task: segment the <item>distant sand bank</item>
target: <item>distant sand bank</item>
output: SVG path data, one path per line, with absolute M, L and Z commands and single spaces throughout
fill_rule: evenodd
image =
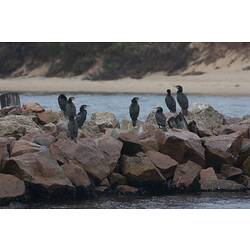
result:
M 220 95 L 224 96 L 237 95 L 250 95 L 250 71 L 222 71 L 215 71 L 206 73 L 201 75 L 173 76 L 167 76 L 162 73 L 154 73 L 139 80 L 127 78 L 109 81 L 94 81 L 82 80 L 81 77 L 69 78 L 49 78 L 41 77 L 0 79 L 0 92 L 6 91 L 29 92 L 44 93 L 67 92 L 98 93 L 117 93 L 160 94 L 165 93 L 167 88 L 171 88 L 174 92 L 176 91 L 174 87 L 177 83 L 183 85 L 186 93 L 190 94 L 213 95 Z

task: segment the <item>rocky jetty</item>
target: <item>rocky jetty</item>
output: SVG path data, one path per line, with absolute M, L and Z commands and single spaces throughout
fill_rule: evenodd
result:
M 246 117 L 240 120 L 228 119 L 208 105 L 197 105 L 191 108 L 187 121 L 188 126 L 182 129 L 172 128 L 165 132 L 157 127 L 153 115 L 150 114 L 145 122 L 140 122 L 137 128 L 131 128 L 128 121 L 118 121 L 114 114 L 106 112 L 92 114 L 91 118 L 79 131 L 77 142 L 70 140 L 67 136 L 67 123 L 60 113 L 45 110 L 39 103 L 30 103 L 23 106 L 19 114 L 13 114 L 12 109 L 5 109 L 0 119 L 0 204 L 5 204 L 15 200 L 28 202 L 48 200 L 53 201 L 64 201 L 68 199 L 85 199 L 99 195 L 115 194 L 120 195 L 142 195 L 150 193 L 166 194 L 172 192 L 243 191 L 250 188 L 250 123 Z M 171 121 L 176 118 L 172 115 L 166 114 Z

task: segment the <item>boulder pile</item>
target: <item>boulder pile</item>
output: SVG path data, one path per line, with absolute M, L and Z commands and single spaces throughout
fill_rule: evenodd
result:
M 126 121 L 121 121 L 121 126 L 113 113 L 95 113 L 79 132 L 77 143 L 67 138 L 67 128 L 63 116 L 59 113 L 45 110 L 40 104 L 29 104 L 23 106 L 19 114 L 14 115 L 7 112 L 0 119 L 0 204 L 5 204 L 14 200 L 22 200 L 29 201 L 46 199 L 63 201 L 67 199 L 87 198 L 94 195 L 114 193 L 120 195 L 136 195 L 148 193 L 153 193 L 217 191 L 241 191 L 250 188 L 250 124 L 244 120 L 227 123 L 225 118 L 210 106 L 200 105 L 192 109 L 188 117 L 188 123 L 196 124 L 199 129 L 195 131 L 186 129 L 169 129 L 165 132 L 155 125 L 154 117 L 150 114 L 146 122 L 140 122 L 140 128 L 130 129 Z M 174 116 L 168 114 L 169 119 Z

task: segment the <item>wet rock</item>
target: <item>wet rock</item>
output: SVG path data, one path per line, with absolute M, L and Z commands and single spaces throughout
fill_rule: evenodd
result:
M 94 188 L 96 189 L 95 190 L 97 194 L 104 194 L 108 192 L 109 191 L 109 187 L 107 186 L 98 186 Z
M 250 156 L 248 156 L 248 157 L 244 162 L 242 166 L 239 167 L 243 170 L 243 173 L 250 177 Z
M 153 151 L 148 151 L 147 154 L 149 158 L 152 162 L 160 171 L 166 179 L 172 178 L 174 174 L 176 168 L 178 164 L 176 161 L 167 155 L 165 155 L 159 152 Z
M 114 128 L 118 126 L 119 124 L 118 120 L 117 120 L 115 115 L 113 113 L 107 112 L 95 112 L 97 113 L 92 113 L 91 120 L 92 123 L 100 128 Z
M 55 136 L 57 135 L 57 126 L 53 123 L 47 123 L 49 124 L 45 124 L 43 127 L 43 131 L 47 134 Z
M 80 129 L 78 131 L 78 137 L 81 138 L 94 138 L 95 136 L 95 135 L 86 129 L 84 128 Z
M 190 189 L 194 187 L 195 186 L 195 182 L 198 178 L 201 170 L 201 166 L 191 161 L 186 162 L 188 163 L 181 164 L 177 166 L 174 176 L 173 181 L 173 186 L 178 189 Z
M 142 148 L 144 152 L 150 151 L 159 151 L 160 147 L 160 146 L 163 142 L 165 138 L 165 134 L 162 129 L 161 129 L 152 128 L 147 131 L 144 132 L 139 135 L 139 139 L 142 145 Z
M 14 142 L 14 144 L 12 150 L 11 156 L 13 157 L 27 153 L 33 153 L 43 151 L 48 149 L 45 147 L 43 147 L 35 143 L 30 142 L 22 139 L 19 140 Z
M 153 164 L 149 158 L 146 155 L 134 156 L 131 157 L 123 155 L 121 158 L 121 172 L 127 179 L 129 183 L 133 183 L 135 185 L 141 185 L 149 183 L 158 183 L 164 181 L 165 179 L 160 172 Z
M 120 133 L 119 138 L 119 140 L 123 142 L 122 154 L 130 155 L 134 155 L 141 151 L 142 151 L 143 146 L 139 139 L 139 135 L 131 131 L 130 132 L 122 133 Z
M 246 187 L 231 180 L 220 180 L 219 178 L 218 183 L 218 190 L 227 191 L 242 191 L 246 189 Z
M 238 168 L 228 165 L 224 164 L 221 168 L 221 174 L 227 179 L 233 179 L 238 176 L 244 173 L 243 172 L 240 168 Z
M 202 138 L 205 137 L 213 136 L 214 135 L 212 131 L 212 130 L 204 128 L 198 127 L 198 136 Z
M 105 186 L 110 187 L 110 184 L 108 178 L 105 178 L 100 184 L 100 186 Z
M 245 138 L 249 138 L 249 125 L 245 124 L 232 124 L 228 125 L 224 125 L 215 130 L 219 136 L 220 135 L 226 135 L 231 134 L 236 132 L 240 132 L 243 137 Z
M 91 121 L 86 121 L 83 126 L 82 129 L 85 130 L 94 135 L 98 135 L 99 134 L 103 135 L 104 132 L 105 134 L 106 129 L 109 129 L 105 127 L 98 126 L 94 123 Z
M 237 157 L 240 151 L 243 138 L 240 133 L 241 132 L 238 132 L 227 135 L 223 135 L 207 137 L 203 138 L 204 145 L 206 150 L 205 149 L 206 159 L 207 165 L 212 166 L 214 167 L 217 172 L 219 172 L 222 165 L 223 164 L 227 164 L 232 165 L 234 156 L 235 157 Z
M 123 144 L 121 141 L 117 140 L 112 137 L 106 137 L 106 136 L 99 139 L 98 140 L 98 146 L 101 150 L 102 151 L 107 163 L 110 168 L 110 172 L 113 172 L 115 169 L 118 161 L 120 157 Z
M 65 175 L 63 169 L 58 165 L 57 161 L 53 159 L 48 151 L 44 151 L 36 153 L 29 153 L 20 155 L 15 157 L 11 157 L 6 163 L 2 172 L 13 175 L 27 183 L 34 196 L 37 197 L 41 196 L 48 197 L 48 195 L 60 194 L 62 199 L 68 194 L 73 192 L 73 186 L 69 179 Z
M 33 128 L 35 129 L 32 129 L 23 136 L 22 139 L 28 141 L 35 143 L 41 146 L 44 146 L 49 147 L 49 145 L 55 141 L 55 137 L 51 135 L 46 134 L 43 130 L 37 128 Z
M 247 158 L 250 154 L 250 139 L 243 138 L 242 144 L 241 147 L 238 158 L 237 159 L 237 166 L 242 166 L 243 163 Z
M 115 138 L 113 139 L 118 139 L 120 135 L 120 130 L 117 128 L 112 129 L 114 128 L 110 129 L 112 128 L 110 128 L 107 128 L 105 131 L 105 136 L 109 136 Z
M 22 112 L 21 107 L 15 107 L 15 108 L 10 110 L 8 113 L 8 115 L 21 115 Z
M 144 152 L 151 151 L 159 151 L 159 146 L 157 141 L 155 137 L 153 136 L 143 139 L 140 140 L 140 141 L 142 145 L 142 149 Z
M 140 191 L 136 188 L 131 186 L 125 185 L 118 185 L 116 188 L 116 189 L 120 194 L 125 195 L 134 195 L 138 193 Z
M 218 189 L 218 179 L 213 168 L 211 167 L 210 167 L 206 169 L 202 169 L 200 173 L 200 187 L 202 191 L 214 191 Z
M 54 141 L 55 143 L 55 138 L 52 136 L 38 136 L 34 138 L 33 142 L 41 146 L 49 147 Z
M 235 180 L 236 182 L 245 186 L 249 189 L 250 189 L 250 177 L 246 175 L 242 174 L 242 175 L 237 176 L 234 178 L 234 182 Z
M 194 103 L 189 109 L 189 114 L 188 112 L 187 120 L 190 121 L 194 120 L 197 124 L 198 128 L 205 128 L 211 130 L 212 130 L 224 124 L 225 124 L 225 117 L 208 104 L 202 104 Z
M 145 121 L 147 123 L 152 124 L 156 126 L 157 126 L 157 121 L 156 123 L 155 115 L 156 111 L 151 111 L 148 115 Z
M 201 138 L 205 137 L 212 136 L 214 135 L 212 131 L 212 130 L 206 128 L 200 127 L 198 127 L 195 121 L 190 121 L 188 125 L 188 129 L 189 131 L 194 133 L 198 135 Z
M 37 114 L 39 124 L 44 125 L 50 123 L 55 123 L 55 124 L 59 121 L 60 117 L 60 115 L 58 113 L 50 111 L 43 111 L 45 112 L 41 112 Z
M 37 113 L 45 111 L 45 109 L 38 103 L 27 103 L 23 105 L 22 108 L 22 112 L 25 113 Z
M 111 166 L 109 166 L 107 161 L 103 154 L 103 153 L 97 145 L 94 139 L 87 138 L 78 140 L 77 143 L 67 138 L 59 138 L 58 141 L 50 145 L 50 151 L 54 158 L 63 163 L 69 160 L 75 161 L 81 167 L 97 182 L 100 182 L 108 176 L 110 175 Z
M 62 132 L 67 132 L 68 130 L 68 121 L 65 119 L 61 120 L 60 119 L 56 125 L 57 130 L 57 134 L 61 133 Z
M 242 185 L 235 182 L 231 180 L 228 180 L 218 179 L 212 167 L 207 169 L 205 169 L 201 170 L 200 177 L 201 190 L 204 191 L 214 191 L 218 190 L 227 191 L 240 191 L 245 189 L 246 188 Z
M 7 160 L 5 159 L 9 158 L 9 156 L 11 153 L 12 149 L 15 139 L 15 138 L 0 137 L 0 171 L 4 160 Z
M 2 203 L 9 202 L 18 198 L 19 198 L 25 194 L 25 185 L 23 181 L 12 175 L 4 174 L 0 174 L 0 204 Z
M 17 115 L 10 115 L 0 118 L 0 136 L 11 136 L 17 138 L 19 138 L 25 134 L 25 133 L 33 128 L 37 127 L 37 126 L 33 120 L 33 117 L 31 116 Z
M 9 114 L 13 114 L 14 115 L 19 114 L 21 113 L 21 109 L 19 107 L 13 106 L 7 106 L 1 109 L 0 110 L 0 117 L 1 117 L 5 116 Z
M 195 134 L 191 132 L 182 130 L 174 129 L 165 133 L 165 138 L 161 145 L 160 146 L 160 152 L 168 155 L 175 160 L 180 163 L 183 163 L 189 160 L 191 160 L 202 166 L 206 165 L 205 164 L 205 152 L 201 142 L 201 139 Z
M 123 185 L 127 184 L 127 182 L 126 177 L 125 177 L 122 175 L 118 173 L 114 173 L 116 172 L 112 173 L 109 179 L 110 181 L 111 186 Z
M 85 170 L 72 162 L 69 162 L 62 165 L 62 168 L 66 177 L 70 180 L 73 185 L 79 188 L 83 188 L 87 189 L 91 186 L 91 182 Z
M 120 125 L 120 129 L 123 130 L 128 130 L 129 128 L 129 122 L 130 124 L 129 120 L 125 119 L 123 119 L 122 121 L 121 119 Z

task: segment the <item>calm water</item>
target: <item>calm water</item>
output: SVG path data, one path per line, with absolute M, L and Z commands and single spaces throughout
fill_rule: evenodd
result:
M 145 198 L 111 198 L 103 198 L 70 204 L 59 205 L 37 204 L 32 205 L 32 208 L 250 208 L 250 193 L 203 193 L 201 194 L 178 195 L 143 197 Z M 75 102 L 78 109 L 81 104 L 87 104 L 91 105 L 88 109 L 89 113 L 98 111 L 102 112 L 107 111 L 115 113 L 118 118 L 121 119 L 128 118 L 128 107 L 133 96 L 131 95 L 111 95 L 81 94 L 79 95 L 73 95 L 76 97 Z M 231 97 L 209 96 L 189 96 L 190 103 L 206 103 L 211 105 L 220 112 L 227 116 L 236 117 L 241 117 L 250 113 L 250 97 Z M 141 108 L 140 119 L 144 120 L 153 107 L 162 106 L 165 108 L 164 96 L 156 95 L 139 95 Z M 59 95 L 21 95 L 21 102 L 25 103 L 29 101 L 35 101 L 41 104 L 47 109 L 58 110 L 57 97 Z M 23 204 L 15 203 L 7 207 L 12 208 L 29 208 L 31 207 Z
M 115 113 L 119 119 L 123 119 L 128 118 L 128 107 L 133 96 L 131 95 L 107 95 L 85 94 L 78 95 L 73 95 L 76 96 L 75 103 L 78 109 L 80 105 L 85 104 L 92 105 L 88 108 L 89 114 L 96 111 L 102 112 L 107 111 Z M 245 115 L 250 114 L 250 97 L 245 96 L 237 97 L 206 96 L 189 96 L 190 104 L 195 103 L 206 103 L 211 105 L 217 110 L 225 115 L 233 117 L 241 117 Z M 156 95 L 137 95 L 140 99 L 141 112 L 140 113 L 140 119 L 144 120 L 149 112 L 155 107 L 158 106 L 166 107 L 164 99 L 164 96 Z M 24 103 L 31 101 L 35 101 L 41 104 L 46 108 L 56 111 L 58 110 L 57 97 L 59 95 L 21 95 L 21 102 Z
M 98 209 L 156 209 L 223 209 L 239 209 L 237 208 L 246 209 L 250 209 L 250 193 L 237 193 L 226 192 L 222 193 L 204 193 L 200 194 L 178 195 L 173 195 L 155 196 L 143 198 L 130 197 L 116 198 L 108 197 L 103 198 L 70 204 L 57 205 L 53 204 L 34 204 L 31 206 L 19 203 L 14 203 L 8 206 L 8 208 L 55 208 Z

